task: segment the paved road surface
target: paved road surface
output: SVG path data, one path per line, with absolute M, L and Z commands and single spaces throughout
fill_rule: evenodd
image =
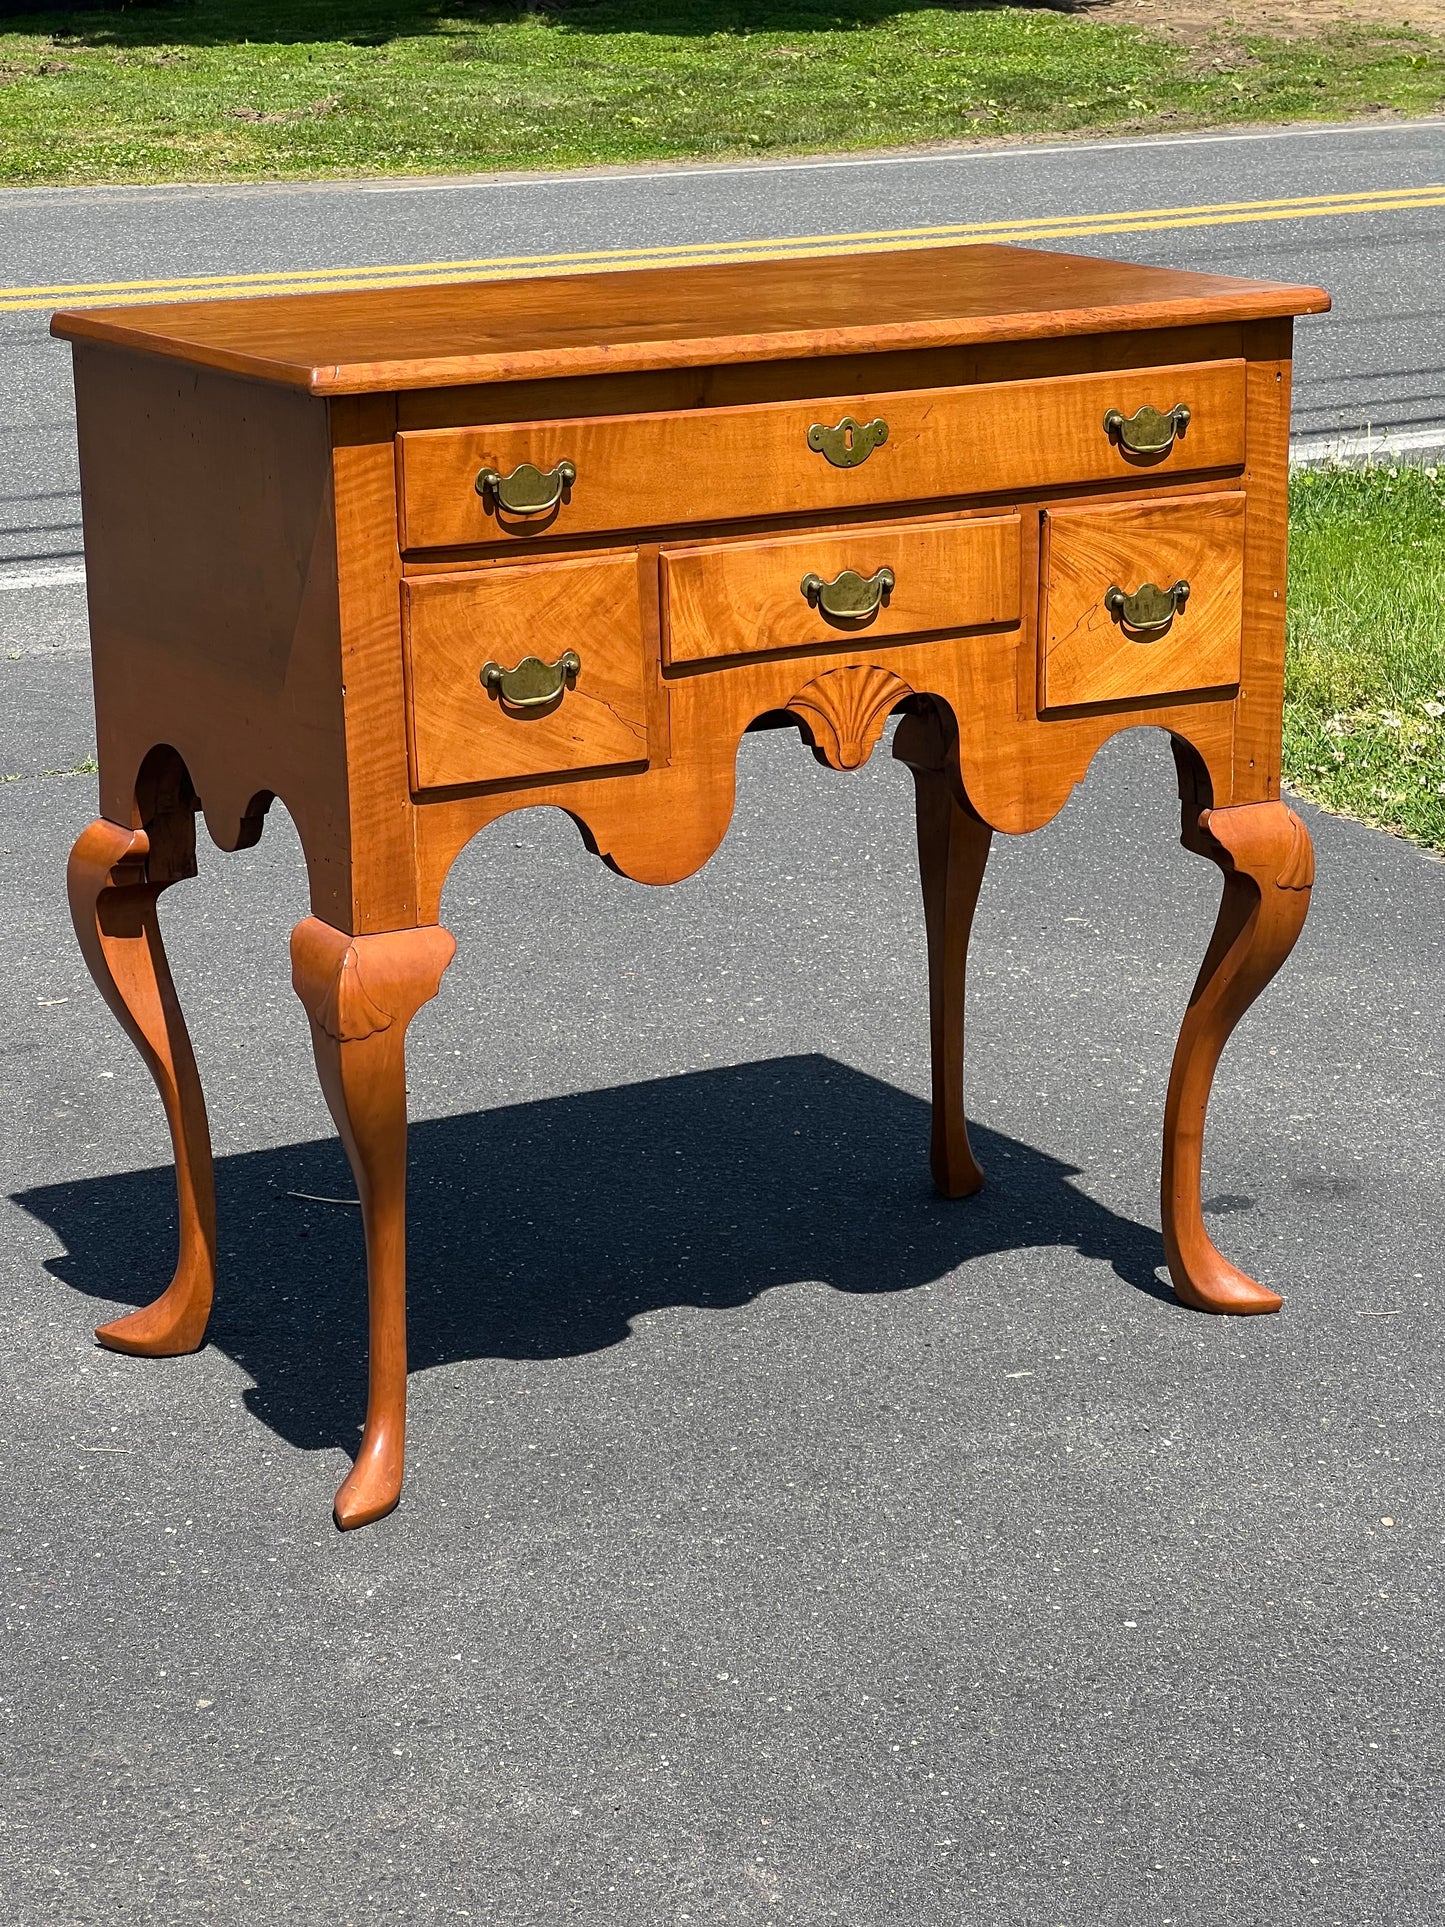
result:
M 1441 1476 L 1445 867 L 1387 837 L 1308 811 L 1321 862 L 1315 910 L 1295 960 L 1235 1041 L 1221 1074 L 1206 1183 L 1210 1223 L 1231 1254 L 1287 1291 L 1277 1320 L 1213 1321 L 1178 1310 L 1161 1285 L 1156 1146 L 1168 1054 L 1217 898 L 1213 871 L 1179 851 L 1167 747 L 1146 734 L 1112 744 L 1057 825 L 996 851 L 976 935 L 969 1076 L 989 1191 L 950 1207 L 927 1189 L 923 951 L 905 774 L 883 754 L 847 780 L 819 770 L 787 735 L 748 739 L 732 836 L 699 878 L 653 893 L 610 877 L 554 812 L 508 818 L 457 866 L 444 907 L 462 954 L 413 1032 L 413 1445 L 404 1507 L 374 1530 L 339 1538 L 326 1521 L 362 1406 L 357 1214 L 300 1197 L 349 1193 L 285 970 L 286 931 L 305 909 L 299 850 L 279 806 L 257 850 L 204 864 L 167 906 L 173 959 L 207 1081 L 219 1158 L 223 1279 L 210 1346 L 195 1358 L 151 1364 L 96 1351 L 89 1327 L 152 1292 L 170 1262 L 170 1180 L 155 1094 L 82 972 L 58 887 L 66 848 L 95 808 L 92 778 L 61 774 L 91 743 L 84 656 L 39 652 L 0 660 L 0 1104 L 3 1480 L 0 1486 L 0 1886 L 13 1927 L 319 1925 L 969 1927 L 1428 1927 L 1439 1917 Z M 90 196 L 33 257 L 36 277 L 80 258 L 89 277 L 363 254 L 336 215 L 366 214 L 372 259 L 396 253 L 400 205 L 455 236 L 457 201 L 288 193 L 121 198 L 127 224 Z M 1317 221 L 1258 237 L 1225 230 L 1140 241 L 1335 283 L 1371 238 Z M 686 232 L 688 181 L 553 190 L 546 246 L 636 239 L 605 199 L 635 192 Z M 1429 135 L 1312 139 L 1311 185 L 1425 174 Z M 867 209 L 844 172 L 778 226 L 884 224 L 921 211 L 908 169 L 876 174 Z M 763 197 L 804 191 L 792 175 L 711 178 L 717 222 L 757 232 Z M 1235 198 L 1244 162 L 1178 193 L 1116 174 L 1110 204 Z M 18 318 L 9 346 L 60 446 L 60 392 Z M 929 216 L 999 207 L 954 174 Z M 1439 352 L 1382 328 L 1388 366 L 1422 368 Z M 1392 273 L 1434 217 L 1380 229 Z M 488 192 L 468 246 L 510 246 Z M 128 225 L 137 205 L 173 237 L 167 254 Z M 180 244 L 199 203 L 225 232 Z M 510 231 L 539 240 L 531 187 Z M 1348 302 L 1385 298 L 1360 267 Z
M 732 837 L 698 879 L 654 893 L 611 878 L 551 811 L 507 819 L 458 865 L 444 907 L 461 955 L 412 1033 L 412 1449 L 404 1506 L 380 1527 L 341 1538 L 326 1516 L 361 1414 L 363 1292 L 355 1211 L 296 1197 L 349 1195 L 286 971 L 286 931 L 305 910 L 300 851 L 279 806 L 257 851 L 217 857 L 166 904 L 172 951 L 206 1079 L 219 1156 L 223 1279 L 208 1349 L 167 1363 L 97 1352 L 90 1327 L 155 1291 L 174 1238 L 163 1126 L 146 1075 L 83 976 L 58 882 L 70 840 L 95 809 L 93 778 L 40 776 L 0 786 L 0 1122 L 5 1480 L 0 1487 L 0 1850 L 14 1927 L 317 1927 L 317 1922 L 868 1927 L 1432 1926 L 1439 1919 L 1441 1489 L 1445 867 L 1382 835 L 1307 811 L 1321 859 L 1316 909 L 1295 958 L 1224 1061 L 1205 1192 L 1216 1237 L 1288 1296 L 1276 1320 L 1215 1321 L 1177 1309 L 1161 1286 L 1156 1148 L 1169 1050 L 1214 909 L 1214 873 L 1179 850 L 1168 747 L 1146 735 L 1116 743 L 1055 827 L 997 850 L 976 936 L 969 1079 L 990 1190 L 949 1207 L 927 1188 L 925 971 L 905 773 L 885 756 L 844 780 L 783 735 L 748 739 Z M 81 661 L 3 663 L 7 770 L 42 762 L 65 710 L 84 718 Z
M 902 228 L 1212 208 L 1242 202 L 1247 218 L 1184 212 L 1146 227 L 1062 237 L 1053 245 L 1209 270 L 1325 284 L 1337 298 L 1333 315 L 1301 323 L 1295 433 L 1306 441 L 1383 432 L 1394 438 L 1445 437 L 1445 317 L 1439 297 L 1439 264 L 1445 256 L 1445 192 L 1430 206 L 1371 210 L 1360 197 L 1445 184 L 1445 121 L 1052 148 L 1019 148 L 891 159 L 425 184 L 401 182 L 189 189 L 16 191 L 0 194 L 0 233 L 11 291 L 0 295 L 0 443 L 6 479 L 0 521 L 0 574 L 77 561 L 80 549 L 67 352 L 45 335 L 48 310 L 70 297 L 40 293 L 41 308 L 7 313 L 17 290 L 115 282 L 667 246 L 727 245 L 745 239 L 896 230 Z M 1272 203 L 1334 195 L 1350 197 L 1354 210 L 1278 220 Z

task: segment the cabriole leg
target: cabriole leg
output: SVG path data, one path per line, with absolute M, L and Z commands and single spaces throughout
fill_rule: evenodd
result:
M 405 1219 L 407 1117 L 404 1036 L 415 1011 L 435 996 L 456 948 L 452 936 L 439 925 L 354 938 L 313 917 L 298 924 L 291 937 L 293 985 L 308 1013 L 320 1083 L 351 1165 L 361 1203 L 367 1255 L 369 1322 L 368 1401 L 363 1439 L 355 1462 L 334 1501 L 336 1524 L 343 1529 L 364 1525 L 387 1514 L 399 1500 L 403 1475 L 406 1390 Z
M 969 1142 L 963 1093 L 966 966 L 970 935 L 993 832 L 966 807 L 957 794 L 957 777 L 947 777 L 947 737 L 934 715 L 906 716 L 898 731 L 893 754 L 910 766 L 914 777 L 918 847 L 928 950 L 932 1095 L 930 1162 L 936 1187 L 950 1199 L 972 1195 L 985 1180 Z
M 1186 1013 L 1174 1057 L 1166 1102 L 1162 1178 L 1162 1224 L 1168 1265 L 1178 1298 L 1195 1309 L 1239 1315 L 1274 1311 L 1283 1303 L 1279 1295 L 1244 1275 L 1216 1250 L 1203 1224 L 1201 1186 L 1206 1112 L 1214 1074 L 1224 1047 L 1236 1024 L 1289 956 L 1307 916 L 1314 871 L 1313 851 L 1307 829 L 1282 801 L 1268 801 L 1215 810 L 1185 811 L 1184 846 L 1216 863 L 1224 873 L 1224 892 L 1214 932 Z
M 161 1095 L 174 1149 L 179 1207 L 179 1257 L 174 1276 L 164 1292 L 149 1305 L 101 1327 L 96 1335 L 103 1346 L 126 1353 L 161 1357 L 195 1351 L 203 1341 L 214 1291 L 216 1231 L 212 1161 L 207 1118 L 196 1064 L 160 934 L 156 903 L 163 888 L 194 871 L 194 813 L 189 806 L 143 830 L 129 829 L 101 818 L 78 837 L 68 865 L 68 895 L 79 946 L 98 989 L 146 1062 Z

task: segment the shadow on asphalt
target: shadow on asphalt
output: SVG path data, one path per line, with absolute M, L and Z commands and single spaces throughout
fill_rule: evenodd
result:
M 143 46 L 285 45 L 332 42 L 352 46 L 381 46 L 438 32 L 454 32 L 467 11 L 433 0 L 370 0 L 344 9 L 334 0 L 289 0 L 283 5 L 246 0 L 204 0 L 203 4 L 174 5 L 162 0 L 0 0 L 0 17 L 63 13 L 79 16 L 70 30 L 92 45 Z M 522 0 L 511 8 L 485 7 L 479 25 L 505 23 L 509 17 L 543 16 L 560 32 L 578 35 L 628 30 L 682 37 L 863 28 L 937 4 L 935 0 L 850 0 L 846 7 L 821 0 L 630 0 L 626 6 L 607 0 Z M 954 12 L 990 14 L 1006 7 L 1068 15 L 1089 13 L 1097 0 L 953 0 Z
M 816 1280 L 848 1293 L 900 1293 L 944 1277 L 976 1257 L 1018 1248 L 1064 1246 L 1109 1263 L 1127 1284 L 1170 1305 L 1160 1234 L 1091 1200 L 1068 1183 L 1076 1169 L 1015 1139 L 975 1126 L 972 1139 L 990 1182 L 976 1198 L 949 1203 L 932 1192 L 927 1173 L 928 1105 L 891 1085 L 820 1055 L 801 1055 L 417 1123 L 411 1128 L 409 1332 L 412 1369 L 465 1358 L 544 1359 L 588 1353 L 626 1340 L 632 1318 L 667 1307 L 735 1308 L 791 1281 Z M 354 1444 L 365 1395 L 363 1255 L 359 1209 L 292 1196 L 355 1197 L 345 1159 L 334 1139 L 219 1159 L 220 1281 L 209 1337 L 254 1379 L 248 1406 L 289 1443 L 308 1449 Z M 111 1302 L 144 1303 L 164 1285 L 174 1239 L 174 1187 L 168 1166 L 29 1189 L 15 1200 L 51 1228 L 65 1248 L 46 1268 L 71 1288 Z

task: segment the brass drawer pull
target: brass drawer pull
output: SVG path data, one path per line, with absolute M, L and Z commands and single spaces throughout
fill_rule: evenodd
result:
M 823 614 L 837 620 L 860 621 L 874 616 L 896 584 L 892 568 L 882 567 L 872 577 L 866 578 L 856 571 L 845 569 L 829 583 L 811 572 L 803 577 L 800 586 L 801 592 L 810 605 L 820 609 Z
M 1185 404 L 1177 404 L 1165 413 L 1147 404 L 1127 418 L 1117 409 L 1111 409 L 1104 415 L 1103 424 L 1106 434 L 1128 452 L 1142 455 L 1166 453 L 1172 446 L 1177 437 L 1182 436 L 1191 419 L 1191 411 Z
M 554 664 L 547 664 L 535 657 L 525 658 L 512 670 L 505 670 L 495 661 L 487 662 L 480 671 L 480 680 L 484 688 L 508 707 L 520 710 L 544 709 L 557 702 L 580 672 L 581 664 L 578 653 L 569 649 Z
M 1170 628 L 1176 616 L 1182 614 L 1190 593 L 1190 583 L 1182 578 L 1165 590 L 1149 581 L 1130 595 L 1116 585 L 1109 588 L 1103 599 L 1104 607 L 1124 628 L 1149 636 L 1161 635 Z
M 864 462 L 873 451 L 888 439 L 888 424 L 880 417 L 865 425 L 850 416 L 846 416 L 832 428 L 818 422 L 810 426 L 807 436 L 808 448 L 823 455 L 831 465 L 841 468 L 853 468 Z
M 546 513 L 557 507 L 566 491 L 575 482 L 577 471 L 572 461 L 564 460 L 545 473 L 530 463 L 522 463 L 505 477 L 490 467 L 484 467 L 477 475 L 475 485 L 478 494 L 491 497 L 503 509 L 518 515 L 534 515 Z

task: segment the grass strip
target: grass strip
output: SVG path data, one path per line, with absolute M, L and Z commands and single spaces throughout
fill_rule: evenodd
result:
M 1436 849 L 1445 850 L 1445 469 L 1404 464 L 1302 469 L 1292 477 L 1284 774 L 1291 789 L 1336 811 L 1385 828 Z
M 1338 118 L 1373 110 L 1428 115 L 1445 100 L 1445 41 L 1420 29 L 1345 25 L 1297 38 L 1254 33 L 1227 19 L 1203 44 L 1185 45 L 1139 29 L 1024 7 L 911 6 L 867 0 L 843 8 L 812 0 L 536 0 L 535 8 L 374 0 L 172 0 L 172 4 L 30 15 L 0 32 L 0 182 L 43 184 L 448 172 L 861 149 L 978 137 L 1144 131 L 1245 121 Z

